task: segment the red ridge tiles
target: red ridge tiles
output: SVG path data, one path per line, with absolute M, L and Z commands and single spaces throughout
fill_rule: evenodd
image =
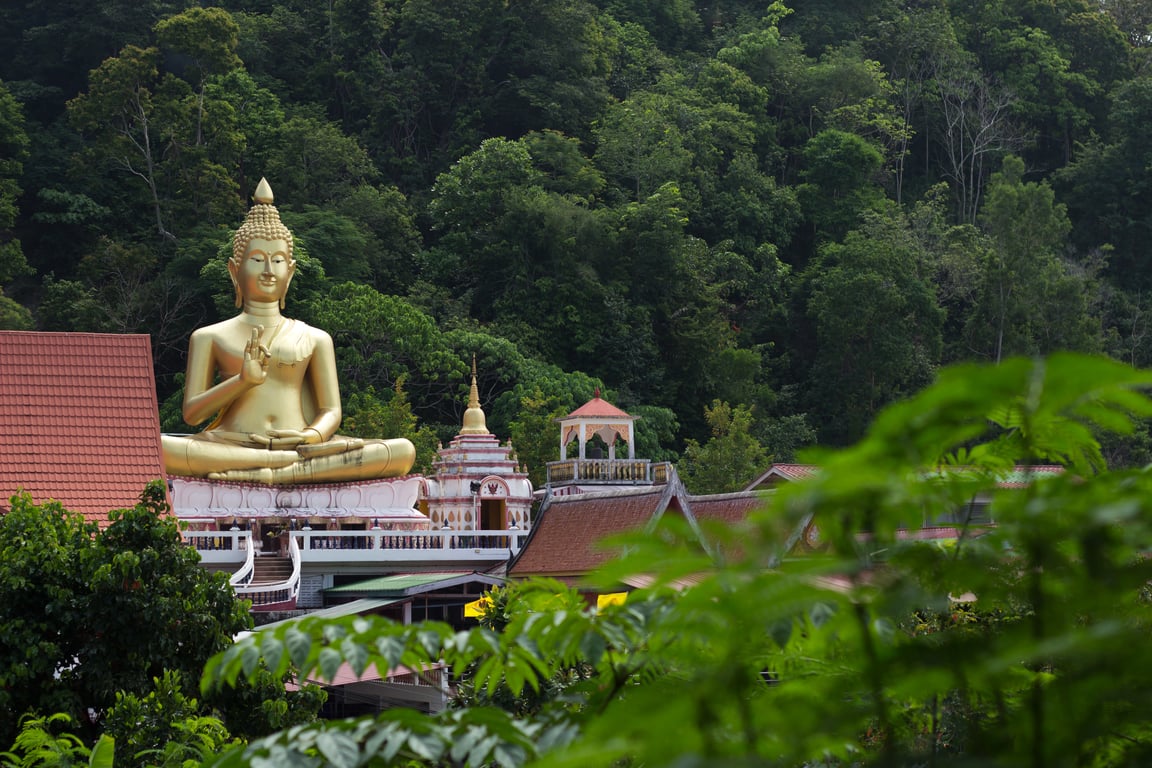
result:
M 54 498 L 70 510 L 106 527 L 108 511 L 134 506 L 148 481 L 164 478 L 158 410 L 148 335 L 125 335 L 0 331 L 0 511 L 6 510 L 11 496 L 21 490 L 28 492 L 37 504 Z

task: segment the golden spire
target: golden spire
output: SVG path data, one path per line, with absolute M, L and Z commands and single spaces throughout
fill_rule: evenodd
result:
M 463 424 L 460 435 L 472 435 L 489 434 L 486 425 L 486 417 L 480 406 L 477 382 L 476 361 L 474 353 L 472 363 L 472 374 L 469 403 L 463 418 Z

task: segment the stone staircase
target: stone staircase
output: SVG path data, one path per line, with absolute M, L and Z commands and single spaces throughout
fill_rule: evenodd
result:
M 287 556 L 263 556 L 253 559 L 253 576 L 249 586 L 268 584 L 277 584 L 285 582 L 292 576 L 293 566 L 291 559 Z

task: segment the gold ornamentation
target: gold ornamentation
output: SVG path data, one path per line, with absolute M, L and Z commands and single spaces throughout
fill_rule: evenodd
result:
M 262 179 L 254 197 L 255 203 L 235 235 L 228 267 L 241 312 L 231 319 L 195 330 L 189 343 L 183 414 L 188 423 L 197 424 L 216 417 L 202 433 L 188 437 L 164 435 L 161 442 L 169 475 L 278 484 L 339 482 L 405 475 L 414 463 L 415 449 L 407 439 L 367 440 L 336 435 L 342 416 L 333 343 L 328 333 L 279 314 L 295 271 L 291 234 L 280 221 L 267 180 Z M 266 328 L 273 329 L 266 343 L 263 338 Z M 274 356 L 278 365 L 268 366 Z

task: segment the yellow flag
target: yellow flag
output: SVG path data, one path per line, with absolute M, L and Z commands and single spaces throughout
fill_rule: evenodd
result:
M 484 615 L 487 610 L 491 607 L 491 599 L 485 596 L 464 605 L 464 617 L 480 617 Z
M 612 605 L 623 604 L 627 596 L 626 592 L 612 593 L 597 595 L 597 608 L 602 610 L 605 606 Z

